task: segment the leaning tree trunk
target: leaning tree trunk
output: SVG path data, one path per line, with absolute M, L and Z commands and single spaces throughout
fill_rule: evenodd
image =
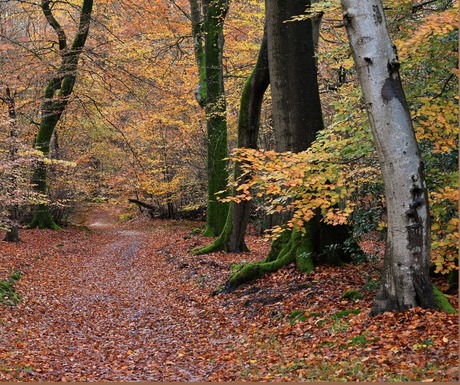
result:
M 257 141 L 260 124 L 260 120 L 263 98 L 265 92 L 269 84 L 269 78 L 266 33 L 265 30 L 256 64 L 251 74 L 245 82 L 241 96 L 238 125 L 238 148 L 257 148 Z M 231 202 L 225 225 L 223 230 L 218 238 L 210 245 L 195 251 L 196 254 L 203 254 L 220 250 L 224 250 L 228 252 L 241 252 L 248 251 L 245 241 L 245 232 L 249 221 L 250 207 L 250 201 L 242 201 L 239 203 Z M 241 164 L 235 161 L 234 172 L 234 180 L 238 180 L 242 175 Z M 234 196 L 235 191 L 231 192 Z
M 372 313 L 377 314 L 387 311 L 396 310 L 400 311 L 417 306 L 428 308 L 436 307 L 432 286 L 429 277 L 430 249 L 430 221 L 427 190 L 424 178 L 424 166 L 416 140 L 408 107 L 399 74 L 399 64 L 395 46 L 391 42 L 387 29 L 381 0 L 342 0 L 344 20 L 361 86 L 377 151 L 379 155 L 384 183 L 388 222 L 388 230 L 381 286 L 376 296 Z
M 66 108 L 74 87 L 76 79 L 78 61 L 86 41 L 88 35 L 93 4 L 93 0 L 84 0 L 81 11 L 78 31 L 70 48 L 67 43 L 67 38 L 63 29 L 54 16 L 50 6 L 51 0 L 42 0 L 41 4 L 43 12 L 49 24 L 54 30 L 58 36 L 61 59 L 61 65 L 54 77 L 48 83 L 44 97 L 44 101 L 41 107 L 41 120 L 35 144 L 35 148 L 41 152 L 45 158 L 48 156 L 50 149 L 50 141 L 56 126 Z M 54 222 L 47 204 L 42 203 L 38 205 L 36 212 L 30 226 L 31 227 L 48 228 L 57 229 L 60 227 Z M 46 162 L 42 161 L 34 168 L 32 181 L 37 192 L 43 195 L 47 195 L 47 167 Z

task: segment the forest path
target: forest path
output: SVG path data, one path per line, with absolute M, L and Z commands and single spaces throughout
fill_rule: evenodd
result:
M 208 380 L 217 365 L 211 357 L 233 348 L 239 336 L 230 328 L 232 315 L 223 309 L 219 311 L 206 311 L 205 305 L 209 298 L 209 289 L 205 292 L 196 291 L 197 282 L 200 278 L 193 269 L 183 269 L 189 265 L 180 262 L 186 228 L 181 223 L 161 221 L 121 224 L 117 222 L 117 210 L 98 209 L 89 216 L 87 225 L 92 234 L 76 236 L 70 232 L 57 245 L 50 244 L 50 251 L 35 263 L 33 274 L 24 276 L 20 283 L 28 287 L 24 302 L 17 306 L 13 326 L 22 331 L 21 338 L 9 341 L 11 354 L 22 362 L 27 374 L 24 379 L 44 381 L 199 381 Z M 28 324 L 23 329 L 20 324 Z M 55 233 L 44 231 L 50 235 Z
M 23 242 L 18 244 L 0 242 L 0 281 L 7 279 L 14 270 L 21 270 L 22 276 L 14 285 L 24 299 L 13 307 L 0 303 L 0 381 L 78 382 L 95 381 L 282 381 L 422 381 L 458 381 L 458 316 L 418 308 L 405 313 L 368 317 L 375 291 L 362 289 L 375 278 L 375 268 L 364 264 L 351 264 L 340 267 L 318 266 L 313 274 L 303 275 L 291 266 L 241 287 L 232 294 L 210 296 L 211 292 L 228 277 L 231 264 L 264 259 L 270 244 L 251 231 L 246 238 L 252 253 L 236 254 L 219 252 L 201 256 L 190 255 L 189 249 L 209 243 L 209 239 L 202 237 L 194 230 L 204 224 L 196 222 L 151 220 L 141 217 L 120 224 L 121 207 L 103 205 L 92 209 L 83 226 L 66 228 L 60 231 L 34 229 L 20 232 Z M 358 301 L 344 298 L 342 294 L 349 289 L 359 290 L 365 298 Z M 458 297 L 450 296 L 451 303 L 458 309 Z M 296 322 L 292 318 L 295 314 L 305 317 Z M 337 318 L 345 310 L 348 315 Z M 361 314 L 348 313 L 357 309 Z

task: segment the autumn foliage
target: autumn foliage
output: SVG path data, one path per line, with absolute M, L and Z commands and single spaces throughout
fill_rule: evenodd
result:
M 46 23 L 37 1 L 0 1 L 0 234 L 19 224 L 22 243 L 0 242 L 0 381 L 8 381 L 382 381 L 458 381 L 458 315 L 420 308 L 370 317 L 384 251 L 386 212 L 380 169 L 347 40 L 339 1 L 317 2 L 309 12 L 323 14 L 317 55 L 318 79 L 325 126 L 307 152 L 275 153 L 269 90 L 264 99 L 257 149 L 236 149 L 240 92 L 256 61 L 264 26 L 263 2 L 255 0 L 232 1 L 225 20 L 223 60 L 230 169 L 236 160 L 244 167 L 242 176 L 227 186 L 237 193 L 227 200 L 253 202 L 247 244 L 251 252 L 239 254 L 218 252 L 196 257 L 190 251 L 210 244 L 201 234 L 203 222 L 162 221 L 151 217 L 177 217 L 186 211 L 196 219 L 206 213 L 207 163 L 206 116 L 194 98 L 200 76 L 195 61 L 189 0 L 125 1 L 98 0 L 94 5 L 91 30 L 78 67 L 78 80 L 52 138 L 49 158 L 34 150 L 44 90 L 61 59 L 55 33 Z M 459 308 L 453 279 L 458 268 L 459 221 L 458 216 L 458 3 L 441 0 L 421 2 L 389 0 L 384 2 L 389 31 L 398 51 L 401 76 L 425 167 L 431 218 L 433 280 L 455 310 Z M 318 213 L 328 225 L 351 225 L 352 235 L 366 253 L 353 256 L 353 263 L 337 267 L 320 266 L 306 276 L 290 266 L 237 289 L 233 294 L 214 295 L 231 274 L 247 263 L 265 260 L 272 240 L 286 230 L 306 231 L 303 225 Z M 59 231 L 27 229 L 34 205 L 49 204 L 55 219 L 65 228 Z M 76 32 L 79 1 L 52 1 L 55 14 L 70 36 Z M 33 191 L 31 170 L 39 161 L 48 165 L 48 190 L 46 196 Z M 269 228 L 269 215 L 287 211 L 293 214 L 286 224 Z M 149 204 L 149 216 L 127 201 L 130 197 Z M 99 204 L 110 202 L 103 210 Z
M 376 287 L 377 271 L 380 261 L 336 267 L 319 266 L 313 274 L 305 275 L 290 267 L 260 279 L 256 284 L 243 286 L 232 294 L 210 296 L 217 283 L 225 281 L 229 269 L 238 269 L 243 262 L 260 260 L 268 252 L 269 243 L 251 230 L 247 239 L 251 253 L 235 254 L 220 252 L 197 257 L 188 252 L 191 248 L 205 245 L 208 241 L 195 231 L 203 222 L 152 221 L 144 217 L 118 224 L 116 219 L 126 214 L 122 208 L 113 207 L 106 210 L 95 210 L 86 220 L 88 228 L 69 228 L 58 232 L 49 230 L 30 230 L 23 232 L 23 244 L 2 244 L 0 251 L 0 281 L 5 280 L 18 269 L 22 275 L 13 285 L 21 301 L 14 306 L 1 303 L 2 343 L 0 347 L 0 380 L 7 381 L 304 381 L 310 380 L 335 381 L 458 381 L 458 316 L 454 314 L 416 308 L 404 313 L 386 313 L 376 317 L 369 316 Z M 368 253 L 376 252 L 380 241 L 370 239 L 362 245 Z M 458 306 L 458 297 L 448 296 L 454 308 Z

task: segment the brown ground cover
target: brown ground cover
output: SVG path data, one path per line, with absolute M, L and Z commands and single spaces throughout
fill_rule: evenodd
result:
M 247 239 L 252 253 L 240 254 L 215 253 L 198 257 L 190 254 L 188 250 L 210 242 L 194 232 L 202 223 L 137 219 L 121 224 L 116 221 L 117 212 L 98 209 L 88 219 L 88 227 L 71 227 L 61 231 L 35 230 L 21 231 L 22 242 L 16 245 L 0 242 L 0 280 L 6 280 L 16 270 L 23 274 L 14 286 L 23 300 L 14 306 L 0 303 L 0 381 L 286 381 L 290 380 L 361 381 L 458 381 L 458 316 L 417 308 L 404 313 L 388 313 L 375 317 L 368 316 L 375 291 L 376 266 L 372 264 L 352 264 L 339 267 L 319 266 L 313 274 L 303 275 L 290 267 L 241 287 L 232 294 L 211 296 L 211 292 L 228 277 L 232 264 L 263 259 L 269 248 L 268 242 L 253 232 Z M 352 288 L 363 295 L 362 299 L 345 298 L 343 294 Z M 458 297 L 452 294 L 448 299 L 458 309 Z M 379 242 L 370 241 L 364 246 L 375 249 Z M 443 279 L 436 281 L 443 288 Z

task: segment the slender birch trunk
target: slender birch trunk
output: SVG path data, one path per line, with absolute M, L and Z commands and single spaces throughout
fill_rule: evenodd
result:
M 367 110 L 371 128 L 382 169 L 388 218 L 388 231 L 381 286 L 375 299 L 373 314 L 394 310 L 400 311 L 417 306 L 428 308 L 436 307 L 433 291 L 429 276 L 430 250 L 430 221 L 427 190 L 424 178 L 424 166 L 415 136 L 408 107 L 399 74 L 399 63 L 395 46 L 390 39 L 387 29 L 381 0 L 341 0 L 344 20 Z

